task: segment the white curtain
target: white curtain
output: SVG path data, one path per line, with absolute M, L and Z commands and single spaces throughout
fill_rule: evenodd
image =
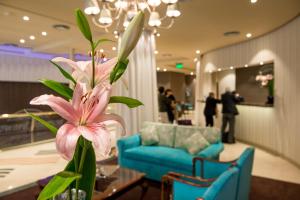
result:
M 131 109 L 124 105 L 116 105 L 115 112 L 124 118 L 126 126 L 126 134 L 129 135 L 133 134 L 139 131 L 143 122 L 146 121 L 157 121 L 158 117 L 157 83 L 156 74 L 155 49 L 155 40 L 154 35 L 147 31 L 144 31 L 137 45 L 129 57 L 129 64 L 127 69 L 121 80 L 117 82 L 114 91 L 114 95 L 121 96 L 125 96 L 138 99 L 145 105 L 137 108 Z

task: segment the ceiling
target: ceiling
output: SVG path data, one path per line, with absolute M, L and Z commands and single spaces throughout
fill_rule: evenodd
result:
M 251 32 L 254 38 L 273 30 L 289 21 L 300 13 L 300 0 L 258 0 L 257 4 L 252 4 L 247 0 L 181 0 L 179 5 L 182 14 L 176 21 L 173 27 L 167 30 L 159 30 L 161 36 L 157 38 L 157 49 L 159 53 L 157 56 L 157 66 L 175 71 L 175 64 L 181 61 L 184 65 L 185 72 L 194 71 L 194 65 L 193 60 L 196 56 L 195 50 L 199 49 L 203 53 L 228 45 L 247 40 L 246 33 Z M 0 3 L 0 43 L 14 43 L 21 46 L 30 47 L 36 51 L 56 53 L 67 53 L 74 49 L 76 53 L 86 53 L 88 50 L 88 44 L 83 38 L 77 28 L 75 23 L 74 12 L 75 8 L 83 8 L 83 0 L 2 0 Z M 101 29 L 92 26 L 94 34 L 98 37 L 113 39 L 113 34 L 107 34 Z M 59 31 L 52 28 L 53 24 L 65 24 L 71 27 L 69 31 Z M 116 44 L 107 44 L 103 47 L 107 56 L 113 56 L 117 53 L 111 50 L 112 46 L 116 46 Z M 227 37 L 223 36 L 223 33 L 229 31 L 239 31 L 241 34 L 237 36 Z M 25 15 L 29 16 L 32 20 L 26 22 L 21 19 Z M 22 37 L 26 40 L 26 44 L 20 44 L 19 41 Z M 32 41 L 27 38 L 31 35 L 35 35 L 36 39 Z M 41 35 L 41 31 L 47 31 L 48 35 L 45 37 Z

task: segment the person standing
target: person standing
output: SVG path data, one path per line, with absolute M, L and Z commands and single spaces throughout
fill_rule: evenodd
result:
M 230 90 L 229 88 L 226 88 L 226 92 L 221 96 L 222 108 L 222 114 L 223 112 L 222 120 L 221 135 L 222 133 L 223 142 L 234 143 L 235 143 L 235 139 L 234 135 L 235 129 L 235 116 L 238 115 L 238 111 L 236 105 L 236 100 L 234 95 Z M 229 125 L 229 129 L 228 136 L 225 132 L 228 123 Z
M 167 105 L 167 111 L 169 122 L 172 123 L 174 122 L 176 113 L 176 100 L 174 95 L 173 94 L 171 89 L 167 89 L 165 92 L 165 96 L 167 97 L 169 101 Z
M 163 123 L 168 123 L 168 120 L 167 107 L 169 103 L 169 99 L 164 95 L 164 91 L 165 91 L 164 87 L 160 86 L 162 87 L 159 87 L 159 93 L 158 97 L 159 109 L 160 121 Z
M 219 103 L 222 101 L 215 99 L 214 92 L 210 92 L 208 97 L 206 98 L 206 102 L 204 110 L 204 112 L 206 123 L 206 127 L 211 126 L 209 127 L 213 127 L 214 125 L 214 116 L 218 115 L 217 114 L 217 103 Z

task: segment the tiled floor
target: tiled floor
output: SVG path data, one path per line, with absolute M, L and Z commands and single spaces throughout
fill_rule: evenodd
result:
M 56 152 L 54 142 L 41 144 L 23 148 L 0 152 L 0 196 L 20 188 L 22 186 L 35 183 L 35 181 L 41 178 L 46 177 L 62 170 L 66 164 L 66 161 L 61 158 Z M 300 183 L 300 169 L 283 159 L 256 148 L 254 165 L 253 174 L 257 176 L 267 177 L 290 182 Z M 242 143 L 238 143 L 233 145 L 225 145 L 225 149 L 221 156 L 221 160 L 231 160 L 237 158 L 248 145 Z

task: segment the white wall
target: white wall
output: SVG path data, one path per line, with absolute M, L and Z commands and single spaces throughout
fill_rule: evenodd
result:
M 235 45 L 216 50 L 208 53 L 204 55 L 202 61 L 203 65 L 200 81 L 201 91 L 204 96 L 207 91 L 207 88 L 211 88 L 210 74 L 206 72 L 213 69 L 222 68 L 222 66 L 243 66 L 246 64 L 257 64 L 261 61 L 274 61 L 275 79 L 275 107 L 270 109 L 261 108 L 245 109 L 241 108 L 242 112 L 249 112 L 242 115 L 244 120 L 238 120 L 236 130 L 237 138 L 256 144 L 276 152 L 300 165 L 300 110 L 300 20 L 300 16 L 288 24 L 275 31 L 261 37 L 257 38 Z M 262 110 L 267 112 L 262 114 Z M 264 122 L 264 126 L 260 125 Z
M 15 55 L 11 55 L 0 53 L 0 81 L 4 81 L 31 82 L 36 82 L 40 79 L 45 78 L 55 80 L 62 82 L 66 82 L 65 78 L 61 75 L 59 71 L 46 59 L 34 58 L 27 57 Z

